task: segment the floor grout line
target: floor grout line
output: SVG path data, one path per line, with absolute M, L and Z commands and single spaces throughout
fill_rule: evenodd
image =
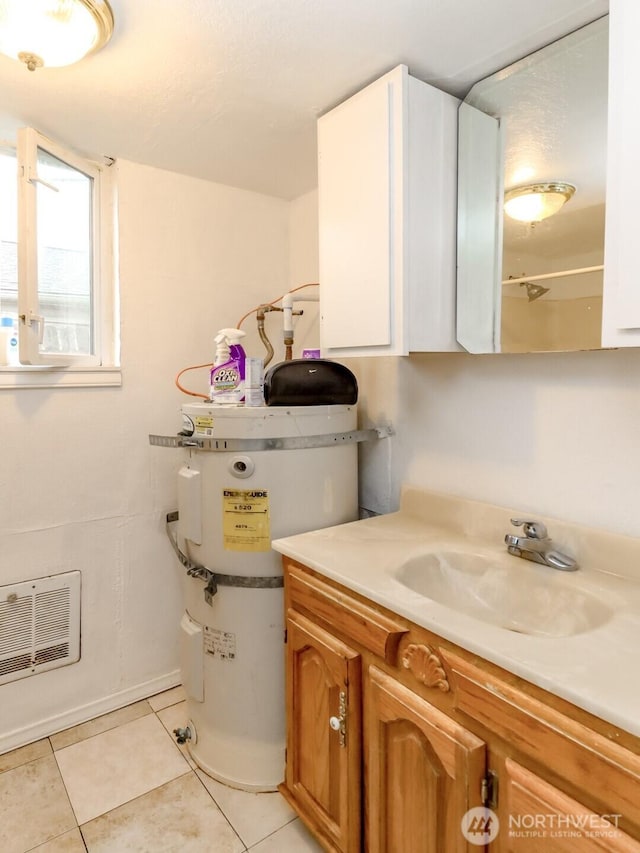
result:
M 57 773 L 61 781 L 65 799 L 73 817 L 75 825 L 52 838 L 41 842 L 34 847 L 30 847 L 25 853 L 31 853 L 44 843 L 52 842 L 66 834 L 77 830 L 81 839 L 83 850 L 87 853 L 89 849 L 83 829 L 93 822 L 137 801 L 162 788 L 190 775 L 196 778 L 200 788 L 204 789 L 210 801 L 219 812 L 227 825 L 242 848 L 242 853 L 247 853 L 295 821 L 297 816 L 292 814 L 283 818 L 283 823 L 278 826 L 259 839 L 252 842 L 250 846 L 244 839 L 223 807 L 214 794 L 207 786 L 201 777 L 199 772 L 205 773 L 197 765 L 192 766 L 188 753 L 179 748 L 171 731 L 163 721 L 159 715 L 184 702 L 184 698 L 179 698 L 160 708 L 154 710 L 147 697 L 148 710 L 136 717 L 119 722 L 103 730 L 82 738 L 69 744 L 55 748 L 51 736 L 39 740 L 47 741 L 48 750 L 44 754 L 2 771 L 0 777 L 5 773 L 33 763 L 45 758 L 53 756 Z M 79 823 L 58 759 L 58 754 L 72 746 L 81 744 L 151 715 L 155 715 L 164 732 L 183 758 L 185 765 L 184 772 L 118 805 L 82 824 Z M 86 725 L 94 720 L 89 720 L 77 725 Z M 72 725 L 69 730 L 77 727 Z
M 233 824 L 219 803 L 218 803 L 213 795 L 207 788 L 203 781 L 195 770 L 191 770 L 202 787 L 219 810 L 235 834 L 244 846 L 244 850 L 247 852 L 248 848 L 246 844 L 236 828 Z
M 141 799 L 151 793 L 171 784 L 177 780 L 182 779 L 190 773 L 188 772 L 194 772 L 189 769 L 188 771 L 172 779 L 155 786 L 149 790 L 137 795 L 113 808 L 90 819 L 82 824 L 78 824 L 78 827 L 82 833 L 82 827 L 86 826 L 94 821 L 106 816 L 119 809 Z
M 76 827 L 80 830 L 80 826 L 78 820 L 77 815 L 73 806 L 65 780 L 61 770 L 56 756 L 55 750 L 52 754 L 55 761 L 58 772 L 70 807 L 76 823 Z
M 247 851 L 250 851 L 263 842 L 274 835 L 285 827 L 292 823 L 298 818 L 295 814 L 281 826 L 269 833 L 263 838 L 253 844 L 247 848 Z

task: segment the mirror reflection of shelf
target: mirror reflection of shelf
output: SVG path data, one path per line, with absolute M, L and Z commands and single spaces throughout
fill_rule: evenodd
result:
M 525 284 L 528 282 L 533 282 L 589 273 L 604 271 L 604 265 L 594 265 L 596 266 L 585 267 L 530 276 L 524 275 L 518 278 L 514 278 L 510 277 L 502 281 L 502 285 L 513 284 Z
M 540 300 L 545 302 L 570 301 L 585 299 L 597 299 L 601 301 L 603 281 L 603 265 L 599 264 L 539 274 L 528 275 L 524 272 L 512 274 L 502 281 L 502 298 L 507 301 L 524 299 L 530 303 Z

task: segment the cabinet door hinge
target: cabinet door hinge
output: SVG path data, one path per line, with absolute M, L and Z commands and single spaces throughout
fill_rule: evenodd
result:
M 484 807 L 495 809 L 498 804 L 498 774 L 489 770 L 481 781 L 481 800 Z

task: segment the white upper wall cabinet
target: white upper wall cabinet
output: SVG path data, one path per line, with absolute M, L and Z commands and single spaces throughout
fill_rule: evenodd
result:
M 638 49 L 638 37 L 640 33 L 640 3 L 636 0 L 610 0 L 609 39 L 609 91 L 607 189 L 602 345 L 606 347 L 640 346 L 640 275 L 638 271 L 638 201 L 640 197 L 640 174 L 638 155 L 638 140 L 640 136 L 640 108 L 637 94 L 640 87 L 640 53 Z
M 455 333 L 457 111 L 459 100 L 409 75 L 407 66 L 399 66 L 318 120 L 320 325 L 322 352 L 327 357 L 374 355 L 406 355 L 411 351 L 459 351 Z

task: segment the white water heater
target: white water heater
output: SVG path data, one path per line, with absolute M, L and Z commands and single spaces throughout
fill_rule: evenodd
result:
M 183 406 L 183 416 L 191 435 L 180 440 L 185 458 L 178 474 L 178 517 L 175 521 L 174 543 L 183 566 L 185 609 L 181 625 L 181 669 L 188 709 L 185 733 L 192 758 L 209 775 L 231 786 L 254 791 L 274 790 L 284 777 L 285 724 L 284 701 L 284 611 L 281 557 L 270 548 L 272 539 L 357 519 L 357 443 L 365 435 L 356 431 L 356 406 L 343 405 L 243 408 L 202 403 Z

